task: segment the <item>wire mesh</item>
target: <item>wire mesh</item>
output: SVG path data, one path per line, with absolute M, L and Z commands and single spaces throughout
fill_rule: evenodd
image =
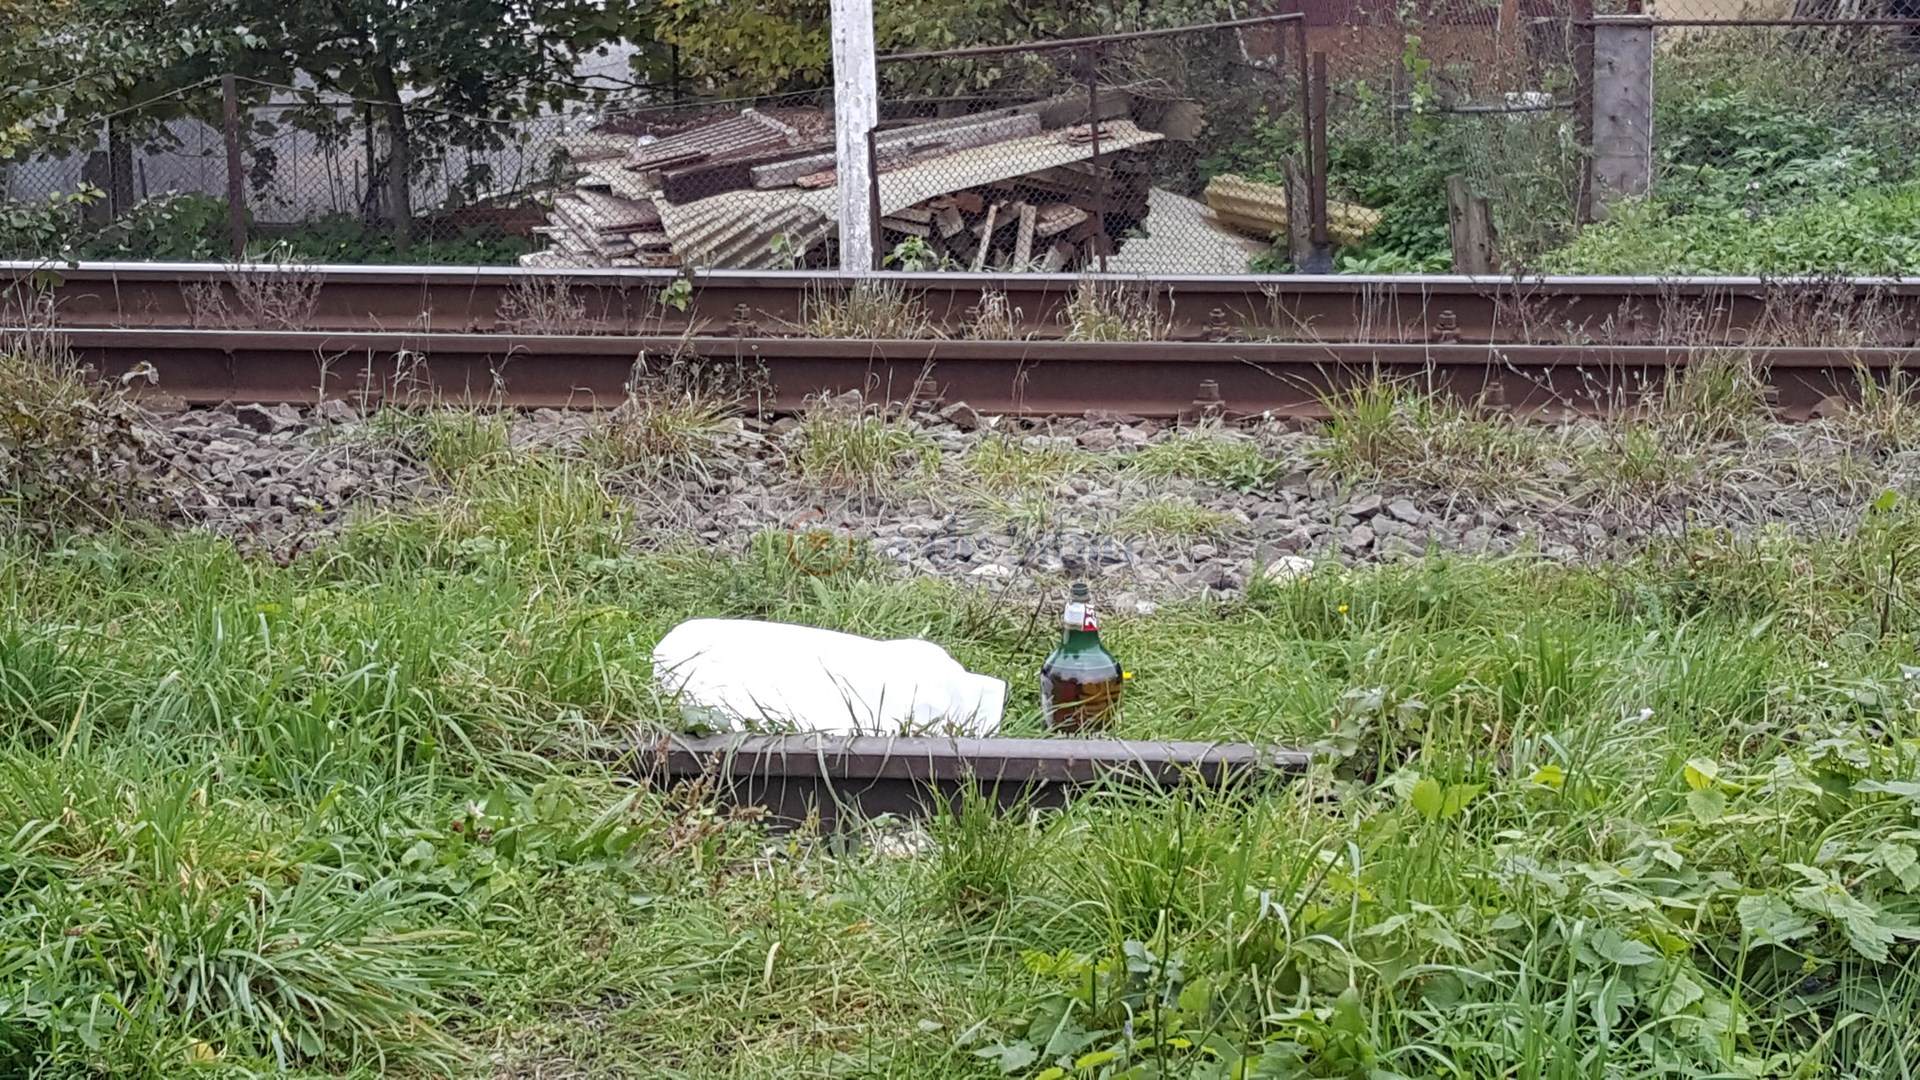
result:
M 1253 265 L 1285 261 L 1285 244 L 1274 245 L 1287 220 L 1286 161 L 1304 170 L 1297 29 L 1286 21 L 1258 25 L 1187 30 L 1158 36 L 885 66 L 880 157 L 880 246 L 884 266 L 923 270 L 944 268 L 1012 272 L 1102 270 L 1121 273 L 1244 273 Z M 1282 138 L 1275 124 L 1290 125 Z

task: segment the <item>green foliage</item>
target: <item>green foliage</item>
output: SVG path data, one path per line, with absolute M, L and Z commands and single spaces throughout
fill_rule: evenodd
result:
M 1680 212 L 1659 200 L 1627 201 L 1613 207 L 1606 222 L 1586 228 L 1575 240 L 1546 259 L 1542 268 L 1551 272 L 1601 274 L 1845 274 L 1905 276 L 1920 272 L 1920 182 L 1862 190 L 1759 215 L 1740 210 Z
M 97 189 L 85 185 L 72 193 L 54 195 L 43 201 L 0 201 L 0 252 L 14 258 L 45 259 L 74 257 L 70 247 L 79 209 L 97 201 L 103 194 Z
M 217 261 L 225 258 L 230 244 L 226 200 L 199 194 L 175 194 L 145 199 L 105 227 L 83 226 L 76 210 L 101 198 L 97 190 L 87 189 L 42 203 L 0 204 L 0 251 L 15 257 L 64 257 L 145 261 Z M 472 227 L 446 232 L 424 220 L 416 223 L 417 238 L 403 254 L 389 228 L 337 213 L 310 219 L 294 227 L 252 228 L 248 257 L 290 259 L 311 263 L 400 263 L 483 265 L 510 263 L 532 246 L 526 238 L 509 235 L 494 227 Z
M 1647 557 L 1596 567 L 1437 559 L 1260 585 L 1246 601 L 1177 603 L 1112 619 L 1106 633 L 1135 662 L 1119 736 L 1253 740 L 1318 747 L 1313 776 L 1233 793 L 1097 789 L 1064 808 L 995 814 L 989 792 L 971 792 L 927 825 L 929 845 L 770 833 L 685 787 L 668 795 L 634 783 L 635 726 L 674 718 L 649 689 L 651 645 L 682 617 L 743 615 L 942 643 L 970 668 L 1010 680 L 1009 733 L 1036 733 L 1032 598 L 880 572 L 866 559 L 799 570 L 788 537 L 762 537 L 737 557 L 631 546 L 620 506 L 583 464 L 509 451 L 455 473 L 443 501 L 363 519 L 288 567 L 246 558 L 206 536 L 0 539 L 0 809 L 16 835 L 0 856 L 8 963 L 35 991 L 0 999 L 0 1071 L 74 1074 L 531 1072 L 562 1058 L 585 1072 L 716 1076 L 1266 1077 L 1899 1075 L 1910 1062 L 1920 923 L 1920 752 L 1898 733 L 1920 705 L 1910 654 L 1920 627 L 1914 509 L 1889 496 L 1851 532 L 1812 541 L 1687 533 Z
M 1260 490 L 1273 481 L 1283 469 L 1283 462 L 1268 455 L 1254 439 L 1224 431 L 1199 429 L 1180 433 L 1144 448 L 1129 460 L 1127 468 L 1138 475 L 1149 477 L 1189 477 L 1244 491 Z

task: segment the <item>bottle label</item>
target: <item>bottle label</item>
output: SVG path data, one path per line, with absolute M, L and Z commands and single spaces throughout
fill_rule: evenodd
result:
M 1072 601 L 1066 606 L 1063 622 L 1067 629 L 1089 631 L 1098 631 L 1098 625 L 1091 605 Z

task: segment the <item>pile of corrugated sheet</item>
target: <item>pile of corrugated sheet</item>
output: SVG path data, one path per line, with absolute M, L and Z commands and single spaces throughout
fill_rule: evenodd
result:
M 1074 270 L 1138 232 L 1149 211 L 1149 154 L 1165 136 L 1133 122 L 1128 94 L 1116 90 L 1100 94 L 1093 126 L 1085 93 L 952 118 L 884 125 L 876 135 L 882 251 L 914 252 L 917 268 Z M 737 115 L 662 137 L 596 132 L 563 138 L 561 144 L 580 174 L 572 187 L 555 195 L 547 226 L 535 230 L 551 239 L 548 249 L 521 257 L 529 266 L 773 268 L 828 266 L 834 261 L 837 203 L 831 115 L 816 108 L 744 110 Z

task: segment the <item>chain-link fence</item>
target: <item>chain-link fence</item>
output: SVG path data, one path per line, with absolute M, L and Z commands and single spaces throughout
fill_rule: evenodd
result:
M 1920 270 L 1920 37 L 1913 0 L 1786 1 L 1769 11 L 1704 0 L 1643 15 L 1627 0 L 1318 0 L 1285 14 L 1195 26 L 1141 27 L 1101 37 L 883 58 L 868 217 L 884 269 L 1224 274 L 1318 268 L 1380 272 L 1538 269 L 1613 273 Z M 747 100 L 600 99 L 510 120 L 339 98 L 235 79 L 231 130 L 219 79 L 48 130 L 0 170 L 0 255 L 211 260 L 278 251 L 309 262 L 510 263 L 547 267 L 815 268 L 840 265 L 832 92 L 825 87 Z
M 508 263 L 542 245 L 534 230 L 546 220 L 545 200 L 569 168 L 564 141 L 594 123 L 585 107 L 506 121 L 466 116 L 422 105 L 391 106 L 240 80 L 224 95 L 221 80 L 209 80 L 82 123 L 49 126 L 24 153 L 0 164 L 0 255 L 16 258 L 119 258 L 139 260 L 218 260 L 243 250 L 250 258 L 276 254 L 314 262 Z M 405 163 L 406 185 L 392 183 L 396 161 Z M 228 96 L 235 107 L 231 128 L 224 119 Z M 229 213 L 236 196 L 242 210 L 237 219 Z M 229 147 L 235 152 L 238 170 L 229 170 Z

